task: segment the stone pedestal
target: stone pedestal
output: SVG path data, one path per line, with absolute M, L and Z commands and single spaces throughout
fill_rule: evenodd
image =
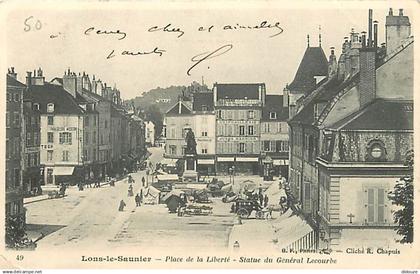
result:
M 196 170 L 197 169 L 197 165 L 196 156 L 191 154 L 192 155 L 185 155 L 184 158 L 185 162 L 183 175 L 182 178 L 184 183 L 197 183 L 198 181 L 198 174 Z

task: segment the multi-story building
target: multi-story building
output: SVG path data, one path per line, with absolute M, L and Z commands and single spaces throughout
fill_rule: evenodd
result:
M 164 157 L 166 158 L 163 162 L 164 165 L 168 165 L 174 167 L 178 164 L 179 160 L 183 158 L 186 147 L 186 143 L 185 139 L 187 131 L 193 128 L 193 118 L 192 111 L 188 104 L 185 101 L 179 100 L 175 105 L 166 112 L 164 120 L 165 129 L 166 135 L 166 139 L 165 152 Z
M 289 145 L 288 141 L 289 137 L 288 132 L 288 126 L 287 121 L 289 117 L 289 112 L 287 104 L 284 100 L 283 95 L 266 95 L 265 104 L 262 109 L 261 126 L 260 140 L 261 144 L 261 161 L 265 160 L 267 156 L 273 161 L 274 174 L 272 175 L 288 178 L 289 149 Z
M 6 156 L 5 179 L 6 205 L 6 216 L 22 218 L 22 225 L 25 221 L 25 212 L 23 206 L 22 175 L 22 151 L 23 103 L 23 94 L 26 86 L 17 80 L 17 75 L 14 70 L 14 68 L 9 68 L 6 81 L 7 88 L 6 89 L 7 94 L 6 109 Z
M 193 127 L 192 129 L 195 135 L 195 139 L 197 144 L 196 151 L 197 149 L 197 170 L 200 175 L 215 175 L 216 132 L 216 118 L 214 109 L 213 94 L 214 93 L 206 91 L 204 92 L 197 92 L 193 94 L 192 109 L 192 113 L 193 119 L 192 123 Z
M 128 142 L 127 138 L 127 134 L 125 124 L 124 122 L 126 119 L 124 111 L 120 106 L 113 104 L 111 107 L 111 143 L 112 147 L 111 152 L 111 167 L 112 165 L 111 172 L 113 176 L 117 173 L 121 174 L 124 167 L 124 160 L 125 162 L 124 156 L 129 152 L 124 150 L 124 142 Z
M 23 169 L 23 187 L 24 195 L 27 196 L 38 193 L 40 186 L 44 183 L 40 175 L 40 118 L 39 103 L 34 103 L 29 93 L 25 92 L 23 96 L 23 127 L 24 145 L 23 152 L 24 150 Z
M 372 24 L 372 11 L 369 12 L 369 31 L 368 38 L 364 32 L 360 35 L 352 30 L 350 39 L 344 40 L 342 53 L 337 63 L 333 50 L 330 55 L 328 80 L 323 81 L 303 100 L 299 112 L 290 121 L 291 146 L 292 150 L 290 174 L 291 186 L 308 219 L 313 221 L 319 234 L 320 242 L 334 247 L 351 245 L 355 247 L 374 247 L 393 246 L 398 237 L 395 232 L 396 225 L 393 221 L 392 211 L 395 209 L 387 195 L 393 188 L 398 180 L 410 172 L 404 161 L 407 154 L 413 147 L 413 77 L 414 58 L 413 53 L 414 41 L 411 35 L 409 18 L 403 15 L 402 9 L 396 16 L 391 9 L 386 19 L 386 44 L 378 48 L 378 23 Z M 297 173 L 294 161 L 303 164 Z M 307 176 L 314 171 L 316 176 Z
M 147 145 L 154 146 L 155 144 L 155 126 L 153 122 L 151 121 L 146 121 L 145 124 L 145 141 Z
M 216 116 L 216 136 L 217 172 L 221 174 L 229 172 L 229 169 L 234 168 L 236 174 L 259 174 L 260 170 L 259 158 L 261 145 L 260 142 L 260 123 L 262 108 L 265 104 L 266 95 L 265 84 L 222 84 L 214 83 L 213 92 Z
M 328 62 L 320 43 L 318 47 L 311 47 L 308 39 L 308 44 L 304 55 L 292 83 L 284 89 L 284 95 L 286 100 L 289 105 L 289 117 L 291 117 L 290 125 L 293 129 L 289 135 L 289 182 L 297 187 L 292 189 L 294 196 L 300 199 L 302 195 L 301 184 L 295 182 L 306 182 L 307 192 L 307 196 L 310 188 L 313 196 L 315 195 L 316 185 L 307 186 L 312 182 L 316 182 L 318 176 L 315 161 L 313 150 L 316 148 L 319 138 L 317 131 L 312 125 L 312 118 L 305 112 L 299 112 L 299 102 L 306 98 L 310 98 L 311 94 L 315 87 L 325 83 L 328 72 Z M 305 213 L 311 213 L 315 214 L 316 204 L 307 203 L 302 205 Z M 300 118 L 293 118 L 297 111 Z M 308 150 L 309 146 L 312 149 Z
M 83 174 L 83 165 L 84 161 L 83 154 L 84 119 L 86 116 L 86 112 L 83 108 L 79 106 L 76 100 L 76 93 L 75 88 L 68 88 L 73 84 L 64 82 L 63 85 L 67 87 L 66 89 L 59 85 L 46 83 L 41 68 L 32 75 L 29 71 L 26 79 L 28 91 L 27 91 L 34 100 L 38 104 L 41 118 L 41 142 L 40 153 L 41 162 L 45 184 L 58 184 L 62 182 L 79 182 Z

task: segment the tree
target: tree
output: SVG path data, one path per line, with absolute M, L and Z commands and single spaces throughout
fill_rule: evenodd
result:
M 156 104 L 152 104 L 146 109 L 145 113 L 146 119 L 152 121 L 155 126 L 155 137 L 157 137 L 161 135 L 163 126 L 163 116 L 159 108 Z
M 393 213 L 395 223 L 399 224 L 396 230 L 399 235 L 403 236 L 400 242 L 403 243 L 412 243 L 413 241 L 413 199 L 413 177 L 414 153 L 411 149 L 408 154 L 405 164 L 410 168 L 410 174 L 401 178 L 400 179 L 395 186 L 393 191 L 388 194 L 389 199 L 393 202 L 391 203 L 400 207 L 401 208 Z
M 5 225 L 6 229 L 5 240 L 6 246 L 9 248 L 16 249 L 35 248 L 37 244 L 28 239 L 25 230 L 25 222 L 22 216 L 14 216 L 6 215 Z

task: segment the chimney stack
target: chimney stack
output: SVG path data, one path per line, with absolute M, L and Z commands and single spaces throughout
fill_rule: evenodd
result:
M 76 96 L 76 84 L 77 80 L 75 75 L 68 68 L 67 74 L 65 73 L 63 77 L 63 89 L 66 90 L 74 99 Z
M 28 71 L 27 74 L 26 79 L 26 83 L 27 87 L 30 87 L 32 83 L 32 72 Z
M 373 47 L 376 49 L 378 45 L 378 21 L 375 20 L 373 23 L 374 23 L 374 43 Z
M 8 69 L 8 75 L 13 78 L 17 80 L 17 74 L 14 69 L 14 67 L 12 67 Z
M 369 9 L 368 27 L 368 41 L 367 46 L 370 47 L 372 46 L 372 24 L 373 10 L 371 9 Z M 391 11 L 392 13 L 392 10 Z
M 360 75 L 359 88 L 359 92 L 360 108 L 364 107 L 364 106 L 372 101 L 376 96 L 376 47 L 366 47 L 360 49 L 360 64 L 359 71 Z
M 362 48 L 365 48 L 366 46 L 366 31 L 362 31 L 361 33 L 362 35 L 361 40 L 362 38 Z
M 403 9 L 399 9 L 399 15 L 393 15 L 391 8 L 389 14 L 386 18 L 386 22 L 385 26 L 386 30 L 386 54 L 388 55 L 395 51 L 399 46 L 403 44 L 405 40 L 411 36 L 411 25 L 408 16 L 403 15 Z

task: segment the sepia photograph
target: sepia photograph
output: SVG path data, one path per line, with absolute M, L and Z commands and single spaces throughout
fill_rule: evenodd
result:
M 0 269 L 95 268 L 389 268 L 407 269 L 419 268 L 414 192 L 420 190 L 414 183 L 415 139 L 414 122 L 415 17 L 419 7 L 406 2 L 347 3 L 311 1 L 302 6 L 288 1 L 259 2 L 206 2 L 91 1 L 67 2 L 29 1 L 22 5 L 4 0 L 0 5 L 3 34 L 1 49 L 3 100 L 3 137 L 4 218 Z

